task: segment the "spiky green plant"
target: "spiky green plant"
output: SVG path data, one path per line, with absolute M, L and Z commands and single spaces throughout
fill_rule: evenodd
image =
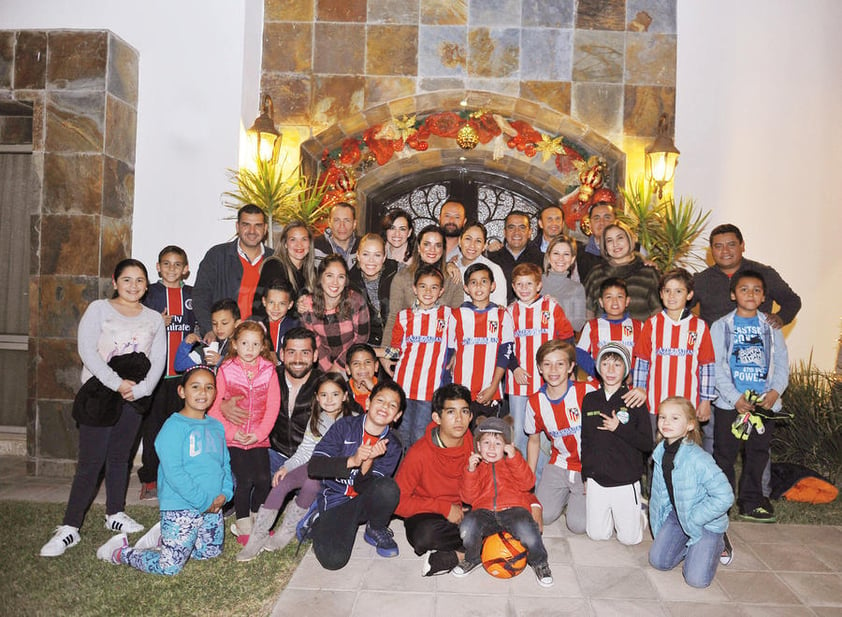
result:
M 646 182 L 642 175 L 630 179 L 626 188 L 619 189 L 625 201 L 625 210 L 617 212 L 617 218 L 627 224 L 637 233 L 639 243 L 648 251 L 653 243 L 653 239 L 656 233 L 662 207 L 656 198 L 650 183 Z
M 838 375 L 820 370 L 812 364 L 811 359 L 806 363 L 802 361 L 791 369 L 788 387 L 782 397 L 784 413 L 792 414 L 792 418 L 776 427 L 773 439 L 773 453 L 776 460 L 801 464 L 818 472 L 837 484 L 842 481 L 842 384 Z
M 653 242 L 649 250 L 650 258 L 664 271 L 675 266 L 694 269 L 698 266 L 704 267 L 704 255 L 697 252 L 695 244 L 705 228 L 710 212 L 703 212 L 696 208 L 695 199 L 681 197 L 677 203 L 672 197 L 664 203 L 652 238 Z
M 704 257 L 696 249 L 695 243 L 704 231 L 711 212 L 700 210 L 692 198 L 680 198 L 677 203 L 672 197 L 659 202 L 650 184 L 641 175 L 629 180 L 627 188 L 621 190 L 625 203 L 625 211 L 617 214 L 618 218 L 628 224 L 638 234 L 638 240 L 649 258 L 663 273 L 678 266 L 696 270 L 704 265 Z
M 266 214 L 268 221 L 268 244 L 272 247 L 275 223 L 282 225 L 292 220 L 302 220 L 313 229 L 318 228 L 327 215 L 327 208 L 320 203 L 329 187 L 324 184 L 310 184 L 298 166 L 288 173 L 284 173 L 284 163 L 257 160 L 255 170 L 244 168 L 229 171 L 229 180 L 237 188 L 222 195 L 232 200 L 224 204 L 235 211 L 245 204 L 255 204 Z

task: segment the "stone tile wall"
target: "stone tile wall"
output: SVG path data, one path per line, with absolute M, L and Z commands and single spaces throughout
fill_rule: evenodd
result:
M 278 123 L 292 134 L 317 133 L 386 102 L 443 90 L 481 90 L 535 102 L 599 133 L 628 155 L 630 170 L 642 168 L 642 148 L 654 138 L 660 113 L 675 114 L 676 0 L 265 0 L 261 90 L 273 96 Z
M 35 168 L 41 184 L 39 203 L 31 216 L 30 317 L 27 449 L 32 474 L 72 473 L 76 454 L 76 428 L 70 414 L 73 398 L 79 386 L 80 363 L 76 350 L 76 330 L 80 316 L 91 301 L 110 293 L 110 278 L 117 261 L 131 254 L 131 227 L 133 207 L 137 102 L 138 52 L 109 31 L 0 31 L 0 102 L 20 101 L 33 104 L 31 138 Z

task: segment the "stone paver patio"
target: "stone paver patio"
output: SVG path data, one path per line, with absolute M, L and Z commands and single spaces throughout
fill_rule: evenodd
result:
M 461 580 L 449 575 L 427 578 L 421 576 L 422 558 L 415 555 L 406 540 L 402 523 L 394 520 L 392 526 L 402 554 L 396 559 L 381 559 L 373 548 L 362 541 L 362 527 L 350 564 L 339 572 L 324 571 L 309 550 L 286 588 L 280 595 L 272 612 L 272 617 L 362 617 L 541 616 L 617 616 L 842 617 L 842 528 L 827 526 L 775 525 L 733 523 L 729 532 L 736 552 L 733 564 L 719 569 L 712 585 L 702 591 L 684 584 L 680 570 L 659 573 L 646 563 L 650 539 L 635 547 L 624 547 L 615 541 L 597 542 L 569 533 L 560 521 L 547 527 L 544 533 L 556 584 L 550 590 L 539 587 L 530 568 L 511 581 L 496 580 L 479 568 Z M 69 479 L 26 477 L 22 458 L 0 457 L 0 500 L 65 501 L 69 491 Z M 128 495 L 129 504 L 137 504 L 138 486 L 134 473 Z

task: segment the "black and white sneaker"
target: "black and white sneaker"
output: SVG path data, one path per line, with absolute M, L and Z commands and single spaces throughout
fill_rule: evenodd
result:
M 480 564 L 466 559 L 462 559 L 451 571 L 452 575 L 456 577 L 462 577 L 466 576 L 474 569 Z
M 74 546 L 80 542 L 80 535 L 77 527 L 66 525 L 62 525 L 56 528 L 53 537 L 40 549 L 40 556 L 45 557 L 54 557 L 62 555 L 67 549 Z
M 545 564 L 533 566 L 534 572 L 535 572 L 538 584 L 543 587 L 548 588 L 553 586 L 554 582 L 549 564 Z
M 733 548 L 728 536 L 727 533 L 723 533 L 724 548 L 719 558 L 720 564 L 726 566 L 730 565 L 733 559 Z
M 449 573 L 458 563 L 458 559 L 455 551 L 432 551 L 427 553 L 424 563 L 422 571 L 423 576 L 434 576 Z
M 120 512 L 112 515 L 106 515 L 105 528 L 111 531 L 126 533 L 136 533 L 144 530 L 144 526 L 140 524 L 130 517 L 124 512 Z

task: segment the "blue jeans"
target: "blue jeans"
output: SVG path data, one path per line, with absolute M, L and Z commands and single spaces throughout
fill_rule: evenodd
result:
M 549 559 L 537 524 L 528 510 L 520 507 L 513 507 L 504 510 L 494 511 L 483 509 L 476 509 L 466 513 L 460 526 L 460 533 L 465 549 L 465 560 L 477 564 L 481 562 L 481 553 L 484 539 L 489 536 L 500 531 L 508 531 L 512 536 L 520 541 L 528 551 L 527 562 L 530 566 L 545 565 Z
M 702 442 L 702 446 L 705 451 L 712 455 L 714 450 L 715 428 L 714 408 L 711 404 L 711 417 L 707 422 L 701 423 Z
M 427 426 L 432 421 L 432 402 L 412 399 L 407 399 L 407 406 L 404 412 L 397 430 L 405 452 L 416 441 L 423 437 Z
M 276 450 L 269 448 L 268 452 L 269 456 L 270 479 L 285 463 L 290 458 Z
M 723 534 L 703 530 L 703 535 L 699 541 L 688 547 L 689 536 L 685 534 L 678 521 L 675 511 L 672 510 L 655 537 L 649 552 L 649 563 L 655 568 L 663 571 L 672 569 L 684 560 L 683 575 L 685 580 L 691 587 L 704 588 L 709 586 L 714 577 L 724 545 Z

